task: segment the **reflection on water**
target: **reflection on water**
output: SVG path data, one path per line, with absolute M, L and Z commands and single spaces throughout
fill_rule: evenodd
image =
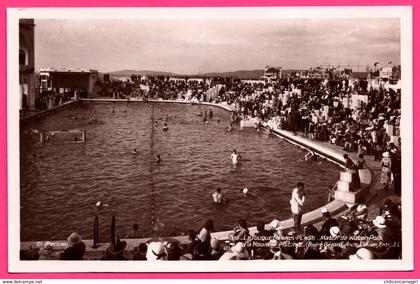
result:
M 217 231 L 231 229 L 241 217 L 251 225 L 260 220 L 268 222 L 275 218 L 287 218 L 290 214 L 289 205 L 290 193 L 297 181 L 306 183 L 307 199 L 305 210 L 309 211 L 318 207 L 327 200 L 327 187 L 338 179 L 338 167 L 325 161 L 320 164 L 300 162 L 306 152 L 286 142 L 251 130 L 226 132 L 229 121 L 228 113 L 218 108 L 213 108 L 214 117 L 207 126 L 197 114 L 209 107 L 172 104 L 112 103 L 82 103 L 33 122 L 21 130 L 21 240 L 64 239 L 71 231 L 77 231 L 85 238 L 91 238 L 94 215 L 99 214 L 101 239 L 107 241 L 112 214 L 116 216 L 117 233 L 124 237 L 132 223 L 138 223 L 145 237 L 153 235 L 152 217 L 158 218 L 164 224 L 163 235 L 183 234 L 189 229 L 198 229 L 208 217 L 214 219 Z M 29 129 L 47 130 L 86 129 L 87 143 L 39 143 L 39 134 Z M 212 202 L 211 193 L 219 186 L 230 201 L 227 206 L 216 206 Z M 237 149 L 244 161 L 235 168 L 231 166 L 230 155 L 233 148 Z M 110 205 L 100 211 L 95 208 L 97 200 Z M 245 197 L 242 192 L 243 187 L 249 188 L 249 194 Z M 164 122 L 168 125 L 169 131 L 163 131 Z M 156 164 L 157 154 L 163 160 Z M 133 149 L 137 149 L 137 154 L 132 154 Z M 93 116 L 98 121 L 90 121 Z

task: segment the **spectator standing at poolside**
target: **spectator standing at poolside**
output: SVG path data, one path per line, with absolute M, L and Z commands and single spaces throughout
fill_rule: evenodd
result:
M 393 144 L 391 144 L 390 157 L 391 155 L 391 170 L 394 184 L 394 188 L 395 194 L 400 195 L 401 195 L 401 158 L 400 153 L 396 146 Z
M 305 197 L 304 184 L 301 182 L 297 182 L 297 187 L 293 189 L 292 196 L 290 201 L 292 214 L 293 215 L 294 223 L 294 227 L 295 229 L 299 228 L 301 224 L 302 214 L 302 208 L 305 202 Z
M 343 156 L 345 160 L 345 167 L 346 171 L 352 174 L 352 181 L 354 184 L 355 188 L 360 188 L 360 178 L 358 172 L 358 168 L 356 164 L 353 161 L 347 154 L 344 154 Z
M 381 167 L 382 165 L 381 180 L 381 184 L 385 185 L 384 186 L 384 190 L 386 190 L 386 192 L 389 188 L 389 184 L 391 183 L 391 160 L 389 152 L 384 152 L 382 156 Z
M 334 185 L 329 185 L 328 188 L 328 196 L 327 201 L 328 203 L 333 201 L 335 198 L 335 192 L 337 188 L 337 183 L 333 186 Z
M 139 230 L 138 224 L 136 223 L 135 222 L 132 226 L 132 228 L 130 232 L 128 233 L 126 237 L 127 239 L 132 238 L 141 238 L 141 234 Z
M 212 220 L 210 219 L 208 219 L 205 223 L 204 225 L 197 236 L 197 239 L 202 242 L 205 243 L 206 243 L 210 246 L 211 235 L 210 234 L 214 229 L 214 224 Z
M 358 156 L 357 167 L 358 169 L 362 169 L 366 168 L 366 162 L 364 156 L 364 154 L 359 154 Z

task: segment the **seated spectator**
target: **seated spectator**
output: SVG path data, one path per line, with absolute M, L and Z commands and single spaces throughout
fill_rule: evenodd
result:
M 274 239 L 273 239 L 269 241 L 268 246 L 268 252 L 261 258 L 267 260 L 271 260 L 294 259 L 292 256 L 283 252 L 282 251 L 278 241 Z
M 210 244 L 211 237 L 210 233 L 214 230 L 214 224 L 212 220 L 210 219 L 208 219 L 200 231 L 197 237 L 198 240 L 202 242 Z
M 21 249 L 20 252 L 20 260 L 37 260 L 39 259 L 39 255 L 37 251 L 33 249 L 25 250 Z
M 166 261 L 167 259 L 167 252 L 164 243 L 159 241 L 160 242 L 153 242 L 149 243 L 147 247 L 147 251 L 146 255 L 147 261 Z
M 263 222 L 259 221 L 256 226 L 257 232 L 255 232 L 254 236 L 260 237 L 261 236 L 265 236 L 270 237 L 268 236 L 273 236 L 275 230 L 266 230 L 265 228 L 265 224 Z
M 368 209 L 366 205 L 362 202 L 356 206 L 355 212 L 355 216 L 357 219 L 358 220 L 365 220 L 367 217 L 368 213 Z
M 212 238 L 211 241 L 211 248 L 209 256 L 210 261 L 211 260 L 218 260 L 224 253 L 223 247 L 223 243 L 222 241 L 215 238 Z
M 182 251 L 181 255 L 182 254 L 186 254 L 188 253 L 192 254 L 193 252 L 193 248 L 194 248 L 196 244 L 200 242 L 200 240 L 198 240 L 196 232 L 193 230 L 189 230 L 188 233 L 188 243 Z
M 147 245 L 144 243 L 140 243 L 139 246 L 134 249 L 133 258 L 133 260 L 147 260 L 146 256 L 147 250 Z
M 301 243 L 300 247 L 296 247 L 296 257 L 300 259 L 322 259 L 322 256 L 320 252 L 318 247 L 317 242 L 319 236 L 319 232 L 313 225 L 309 225 L 304 228 L 304 235 L 306 239 Z
M 323 218 L 324 221 L 322 225 L 321 229 L 319 233 L 321 235 L 330 235 L 330 229 L 333 227 L 337 227 L 338 225 L 338 221 L 330 216 L 330 214 L 327 208 L 322 208 L 321 211 Z
M 192 260 L 210 260 L 210 252 L 211 248 L 209 244 L 208 243 L 198 242 L 193 249 L 193 256 Z
M 226 252 L 221 256 L 219 260 L 245 260 L 249 259 L 249 254 L 244 243 L 242 242 L 237 242 L 230 250 Z
M 166 245 L 167 255 L 167 260 L 179 260 L 181 255 L 181 250 L 180 246 L 178 242 L 172 241 L 174 242 L 170 242 Z
M 233 229 L 233 233 L 230 238 L 235 242 L 242 241 L 246 241 L 249 235 L 249 231 L 247 227 L 247 224 L 245 220 L 241 219 L 240 221 L 239 219 L 238 225 Z
M 54 250 L 54 248 L 50 242 L 45 242 L 43 246 L 39 251 L 39 260 L 58 260 L 60 257 L 57 251 Z
M 390 247 L 381 245 L 381 244 L 388 243 L 392 243 L 395 239 L 396 241 L 394 234 L 393 236 L 392 232 L 388 226 L 386 219 L 382 216 L 378 216 L 371 222 L 374 224 L 373 233 L 375 235 L 380 239 L 371 240 L 372 246 L 372 251 L 374 255 L 378 258 L 385 259 L 389 257 L 389 255 L 388 255 Z
M 274 238 L 273 236 L 275 232 L 275 230 L 267 230 L 265 229 L 265 225 L 263 222 L 259 221 L 256 226 L 257 231 L 254 235 L 251 242 L 250 241 L 250 245 L 255 255 L 255 258 L 259 258 L 267 253 L 269 250 L 268 245 L 267 247 L 268 242 Z
M 117 238 L 114 245 L 112 242 L 106 250 L 102 259 L 103 260 L 128 260 L 128 258 L 124 256 L 124 251 L 126 247 L 127 243 L 125 241 L 121 241 L 117 236 Z
M 86 247 L 84 243 L 82 242 L 82 238 L 75 232 L 73 232 L 67 239 L 68 246 L 62 254 L 61 253 L 60 259 L 63 260 L 82 260 L 85 252 Z
M 367 260 L 374 259 L 374 255 L 373 254 L 369 249 L 365 248 L 359 248 L 355 254 L 349 256 L 349 259 L 352 260 Z

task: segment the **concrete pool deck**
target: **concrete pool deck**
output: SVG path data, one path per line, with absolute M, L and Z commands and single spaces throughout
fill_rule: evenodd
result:
M 343 151 L 338 147 L 325 142 L 315 142 L 300 136 L 295 135 L 291 132 L 279 129 L 275 127 L 273 128 L 275 135 L 301 147 L 314 151 L 325 158 L 342 166 L 344 162 L 342 155 L 346 153 L 354 160 L 357 160 L 357 153 L 351 153 Z M 367 199 L 370 200 L 376 196 L 376 192 L 381 190 L 379 185 L 374 183 L 380 173 L 380 163 L 373 160 L 373 157 L 366 157 L 367 165 L 372 174 L 368 183 L 362 186 L 369 189 L 370 193 Z M 109 244 L 107 243 L 100 243 L 97 248 L 92 248 L 93 244 L 93 240 L 84 240 L 86 247 L 86 259 L 97 259 L 97 256 L 102 254 Z M 336 216 L 345 212 L 348 208 L 345 202 L 335 200 L 321 207 L 327 208 L 331 214 Z M 302 226 L 319 223 L 322 219 L 322 215 L 319 208 L 318 209 L 305 213 L 302 219 Z M 127 243 L 126 251 L 131 251 L 141 243 L 149 241 L 151 237 L 139 239 L 124 239 Z M 21 250 L 40 248 L 43 242 L 32 241 L 30 242 L 21 242 Z M 226 240 L 232 231 L 224 231 L 222 232 L 215 232 L 211 234 L 214 239 Z M 225 103 L 220 104 L 208 103 L 194 103 L 196 104 L 213 106 L 222 108 L 229 111 L 234 107 Z M 175 100 L 171 101 L 157 100 L 149 100 L 149 102 L 160 103 L 176 103 L 191 104 L 191 101 L 183 101 Z M 97 101 L 120 102 L 127 102 L 127 100 L 117 99 L 83 99 L 79 101 Z M 293 226 L 293 221 L 291 218 L 280 222 L 280 225 L 285 228 L 289 228 Z M 178 236 L 173 238 L 182 243 L 188 243 L 188 236 Z M 256 231 L 256 227 L 249 228 L 251 235 Z M 66 106 L 72 104 L 78 101 L 71 101 Z M 131 102 L 142 101 L 140 100 L 129 100 Z M 41 115 L 44 115 L 49 112 L 45 112 Z M 61 241 L 63 244 L 65 241 Z

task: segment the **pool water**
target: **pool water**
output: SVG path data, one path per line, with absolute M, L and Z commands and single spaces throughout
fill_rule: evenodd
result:
M 76 231 L 85 239 L 92 238 L 94 216 L 99 215 L 101 241 L 108 241 L 112 215 L 116 217 L 117 234 L 124 238 L 133 223 L 138 223 L 142 237 L 154 236 L 154 221 L 158 219 L 163 225 L 159 227 L 161 235 L 181 235 L 192 229 L 198 230 L 208 218 L 212 218 L 218 231 L 232 229 L 242 217 L 252 226 L 259 220 L 267 223 L 274 219 L 284 219 L 290 217 L 290 207 L 289 202 L 292 189 L 299 180 L 305 183 L 307 199 L 304 211 L 310 211 L 326 203 L 328 186 L 338 180 L 339 166 L 323 160 L 316 162 L 302 162 L 305 151 L 285 141 L 251 129 L 240 131 L 236 125 L 232 131 L 228 133 L 229 113 L 222 109 L 208 106 L 158 103 L 140 103 L 82 102 L 33 121 L 21 128 L 21 195 L 21 241 L 65 239 L 71 232 Z M 57 142 L 51 141 L 39 143 L 39 130 L 86 129 L 86 143 Z M 218 206 L 213 203 L 211 195 L 218 186 L 229 200 L 226 206 Z M 235 147 L 243 159 L 241 164 L 233 168 L 229 155 Z M 198 113 L 213 110 L 214 116 L 206 126 Z M 95 205 L 99 201 L 108 205 L 99 211 Z M 248 197 L 241 194 L 244 187 L 249 189 Z M 163 125 L 166 121 L 170 130 L 163 132 Z M 162 162 L 156 163 L 156 155 L 161 156 Z M 137 154 L 130 153 L 136 148 Z M 98 121 L 90 121 L 93 116 Z

